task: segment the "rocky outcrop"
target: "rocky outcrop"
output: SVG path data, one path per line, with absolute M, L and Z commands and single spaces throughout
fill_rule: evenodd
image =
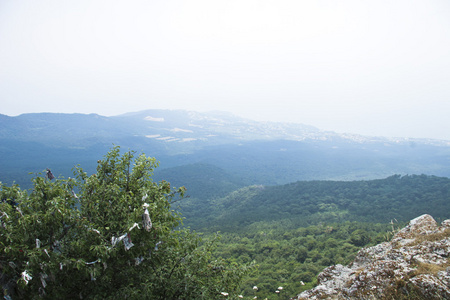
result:
M 440 227 L 430 215 L 423 215 L 410 221 L 409 225 L 397 232 L 390 242 L 386 242 L 359 251 L 354 261 L 348 266 L 337 265 L 326 268 L 323 272 L 318 275 L 318 284 L 315 288 L 301 293 L 293 299 L 425 299 L 450 299 L 450 220 L 445 220 Z

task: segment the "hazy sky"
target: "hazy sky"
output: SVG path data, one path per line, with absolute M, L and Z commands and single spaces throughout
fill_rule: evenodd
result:
M 450 0 L 378 0 L 374 1 L 302 0 L 178 0 L 113 1 L 77 0 L 69 1 L 1 0 L 0 8 L 0 113 L 11 115 L 33 112 L 98 113 L 104 116 L 155 108 L 186 109 L 198 111 L 221 110 L 256 120 L 285 121 L 309 124 L 326 130 L 373 135 L 450 139 Z

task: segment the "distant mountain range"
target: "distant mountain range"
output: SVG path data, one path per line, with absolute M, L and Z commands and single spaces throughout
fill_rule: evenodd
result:
M 147 110 L 110 117 L 93 114 L 62 114 L 48 113 L 26 114 L 15 117 L 0 115 L 0 181 L 10 184 L 14 181 L 24 185 L 29 181 L 28 172 L 40 172 L 49 166 L 54 174 L 71 175 L 70 169 L 78 163 L 89 172 L 94 170 L 96 162 L 114 145 L 120 145 L 124 151 L 135 150 L 157 158 L 161 162 L 155 176 L 171 178 L 182 185 L 188 185 L 197 178 L 210 178 L 208 171 L 218 177 L 219 172 L 226 190 L 251 184 L 273 185 L 302 180 L 328 179 L 339 180 L 369 179 L 386 177 L 393 174 L 425 174 L 450 177 L 450 141 L 423 139 L 397 139 L 344 134 L 320 130 L 312 126 L 290 123 L 258 122 L 237 117 L 228 113 L 218 112 L 203 113 L 180 110 Z M 210 180 L 211 188 L 224 189 L 216 180 Z

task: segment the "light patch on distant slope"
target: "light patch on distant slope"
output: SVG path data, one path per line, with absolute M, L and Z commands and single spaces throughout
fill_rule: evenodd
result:
M 159 140 L 163 140 L 166 141 L 173 140 L 177 140 L 177 138 L 169 136 L 165 137 L 160 137 L 155 139 Z
M 186 142 L 198 140 L 195 138 L 184 138 L 180 140 L 182 141 L 180 142 Z
M 191 130 L 176 128 L 172 129 L 169 131 L 176 132 L 180 132 L 193 133 L 193 131 Z
M 151 138 L 156 138 L 160 137 L 160 134 L 156 134 L 154 135 L 147 135 L 144 137 Z
M 151 117 L 152 116 L 148 116 L 144 118 L 145 120 L 150 121 L 160 122 L 164 122 L 164 118 L 163 117 L 159 118 Z

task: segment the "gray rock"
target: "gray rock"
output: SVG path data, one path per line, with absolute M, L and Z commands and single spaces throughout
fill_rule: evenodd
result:
M 408 298 L 410 294 L 425 299 L 450 299 L 450 229 L 450 220 L 443 221 L 440 227 L 430 215 L 423 215 L 410 221 L 408 225 L 396 233 L 390 242 L 382 243 L 372 247 L 361 249 L 352 263 L 347 266 L 338 265 L 329 267 L 318 275 L 318 284 L 315 288 L 301 293 L 295 299 L 393 299 L 401 297 Z

